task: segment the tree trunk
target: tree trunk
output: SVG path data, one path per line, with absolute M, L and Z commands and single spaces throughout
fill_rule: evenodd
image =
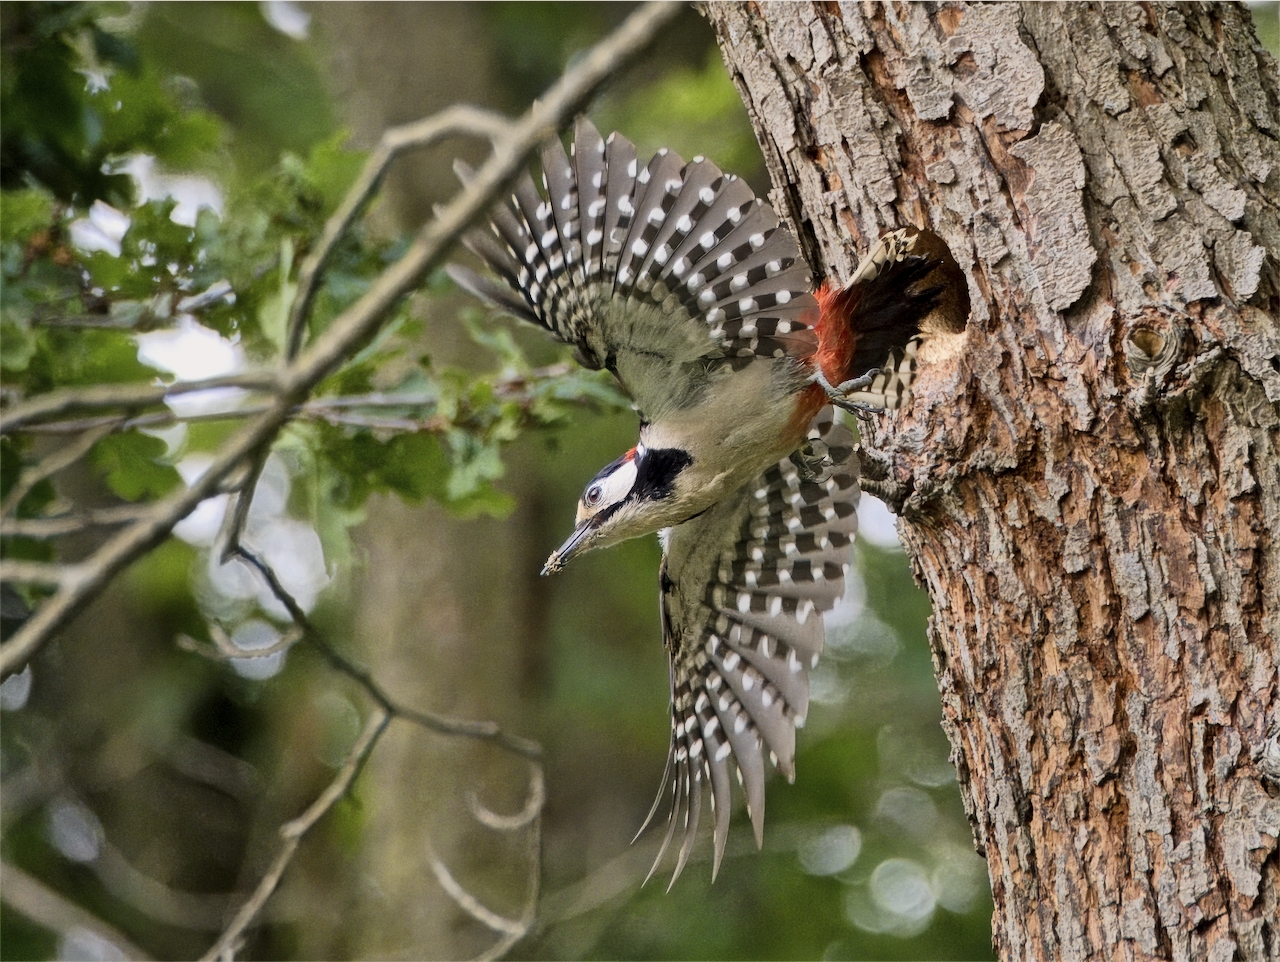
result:
M 995 900 L 994 937 L 1002 958 L 1280 959 L 1280 540 L 1280 80 L 1243 7 L 1159 5 L 748 3 L 711 6 L 708 11 L 759 135 L 775 185 L 773 201 L 798 227 L 815 265 L 842 279 L 878 234 L 903 225 L 931 228 L 945 240 L 967 276 L 972 312 L 965 334 L 925 352 L 915 400 L 904 413 L 874 418 L 863 437 L 886 458 L 884 487 L 901 517 L 900 530 L 935 607 L 930 636 L 947 732 L 978 849 L 987 856 Z
M 371 498 L 358 538 L 366 575 L 357 590 L 353 623 L 363 659 L 387 690 L 404 704 L 460 717 L 495 721 L 520 734 L 523 654 L 537 633 L 529 591 L 542 559 L 532 535 L 535 519 L 523 511 L 502 522 L 456 519 L 435 503 L 412 505 L 390 496 Z M 429 866 L 432 853 L 484 904 L 509 917 L 519 917 L 527 883 L 524 834 L 498 833 L 479 824 L 465 804 L 469 791 L 503 813 L 521 810 L 528 787 L 529 769 L 523 762 L 471 742 L 441 738 L 397 722 L 368 761 L 361 798 L 363 834 L 343 911 L 310 927 L 299 955 L 314 958 L 470 958 L 488 949 L 498 937 L 471 920 L 442 888 Z M 501 97 L 491 56 L 491 39 L 479 10 L 470 4 L 318 4 L 313 7 L 339 109 L 358 146 L 368 149 L 391 126 L 418 120 L 457 102 L 494 107 Z M 405 157 L 391 170 L 374 225 L 390 235 L 418 229 L 434 203 L 446 201 L 458 187 L 450 162 L 457 151 L 476 164 L 485 157 L 480 143 L 462 140 L 448 147 Z M 425 318 L 430 332 L 420 345 L 439 363 L 470 366 L 475 347 L 455 319 L 459 305 L 427 302 Z

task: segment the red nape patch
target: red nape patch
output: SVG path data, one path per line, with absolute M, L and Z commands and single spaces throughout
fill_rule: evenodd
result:
M 637 448 L 633 447 L 624 454 L 622 458 L 623 462 L 628 462 L 634 460 L 636 453 L 636 449 Z
M 834 385 L 842 383 L 854 376 L 851 367 L 855 352 L 857 339 L 851 322 L 862 292 L 857 285 L 847 288 L 836 288 L 828 281 L 824 280 L 814 292 L 820 308 L 820 316 L 814 328 L 819 343 L 813 358 L 829 382 Z

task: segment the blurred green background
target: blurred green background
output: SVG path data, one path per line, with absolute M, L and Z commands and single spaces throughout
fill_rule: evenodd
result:
M 769 783 L 764 851 L 758 854 L 739 810 L 718 882 L 710 884 L 709 837 L 668 895 L 663 873 L 641 888 L 661 831 L 630 844 L 659 785 L 669 738 L 667 671 L 655 601 L 658 542 L 645 538 L 588 558 L 549 580 L 536 577 L 542 561 L 569 530 L 580 486 L 635 439 L 635 417 L 588 383 L 559 414 L 469 455 L 369 432 L 312 427 L 286 431 L 275 468 L 279 524 L 311 526 L 324 550 L 314 621 L 404 702 L 465 717 L 489 718 L 544 745 L 547 789 L 538 925 L 511 953 L 516 958 L 989 959 L 991 898 L 984 864 L 974 853 L 943 734 L 925 629 L 929 610 L 883 512 L 868 511 L 846 600 L 829 623 L 829 651 L 813 678 L 814 706 L 799 740 L 796 784 Z M 631 8 L 608 3 L 368 4 L 3 4 L 4 369 L 9 391 L 154 376 L 135 359 L 137 331 L 166 327 L 150 314 L 115 329 L 42 326 L 38 309 L 83 280 L 80 303 L 148 284 L 145 250 L 184 250 L 195 278 L 208 254 L 238 293 L 206 322 L 251 355 L 270 349 L 273 285 L 288 284 L 292 240 L 319 225 L 382 130 L 462 101 L 518 113 Z M 202 954 L 266 866 L 279 824 L 300 812 L 332 777 L 370 707 L 360 692 L 303 647 L 246 671 L 179 647 L 179 632 L 207 640 L 210 622 L 275 625 L 269 606 L 242 597 L 230 613 L 199 540 L 173 538 L 139 563 L 0 694 L 3 858 L 161 959 Z M 480 953 L 497 938 L 456 909 L 427 865 L 432 851 L 492 910 L 517 917 L 526 892 L 525 841 L 484 828 L 468 812 L 468 798 L 513 813 L 525 797 L 528 766 L 490 748 L 393 725 L 353 791 L 307 839 L 240 958 L 461 958 Z M 611 84 L 589 112 L 601 130 L 620 130 L 640 147 L 704 155 L 767 190 L 759 150 L 707 24 L 690 10 L 640 64 Z M 539 334 L 487 316 L 437 277 L 403 311 L 389 340 L 356 375 L 359 389 L 402 388 L 431 373 L 557 362 L 564 352 Z M 318 313 L 330 318 L 454 188 L 452 157 L 483 158 L 477 144 L 457 142 L 397 166 L 357 242 L 343 248 Z M 226 428 L 193 424 L 182 438 L 133 434 L 28 496 L 25 513 L 64 503 L 116 507 L 171 487 L 181 458 L 216 444 Z M 40 925 L 4 904 L 0 958 L 122 958 L 119 948 L 72 926 Z M 205 177 L 219 200 L 179 232 L 171 203 L 128 176 L 123 159 L 152 156 L 155 172 Z M 133 215 L 121 257 L 75 245 L 97 200 Z M 52 558 L 48 543 L 6 537 L 6 557 Z M 5 442 L 5 491 L 36 451 Z M 99 542 L 86 533 L 57 546 L 60 558 L 84 556 Z M 1254 8 L 1264 39 L 1276 48 L 1276 4 Z M 6 620 L 25 602 L 6 597 Z

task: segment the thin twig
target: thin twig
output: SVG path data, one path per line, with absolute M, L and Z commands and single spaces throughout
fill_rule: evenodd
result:
M 0 876 L 4 877 L 0 895 L 4 903 L 36 923 L 65 937 L 79 928 L 114 946 L 127 958 L 133 960 L 148 960 L 152 957 L 139 948 L 116 929 L 86 910 L 69 901 L 37 879 L 8 862 L 0 863 Z
M 269 405 L 265 403 L 253 403 L 216 411 L 180 415 L 169 409 L 134 416 L 120 423 L 118 415 L 104 415 L 95 417 L 27 424 L 22 431 L 31 434 L 71 434 L 119 423 L 120 430 L 144 427 L 160 427 L 180 423 L 243 419 L 267 413 Z M 399 394 L 372 391 L 367 394 L 315 397 L 294 408 L 294 415 L 329 418 L 334 410 L 357 408 L 404 408 L 427 407 L 437 404 L 440 398 L 435 393 Z M 501 399 L 523 401 L 531 399 L 530 387 L 564 376 L 572 370 L 573 364 L 565 362 L 534 369 L 526 373 L 505 375 L 491 382 L 495 396 Z
M 406 395 L 400 400 L 396 395 L 380 393 L 370 394 L 315 398 L 295 408 L 294 413 L 302 415 L 321 415 L 330 410 L 360 407 L 419 407 L 436 403 L 438 397 L 424 394 Z M 138 415 L 123 421 L 120 426 L 121 430 L 143 427 L 159 427 L 179 423 L 192 423 L 223 420 L 243 419 L 265 413 L 269 406 L 264 403 L 242 405 L 224 410 L 180 415 L 170 410 Z M 101 417 L 64 421 L 55 421 L 27 426 L 24 430 L 31 434 L 55 434 L 74 433 L 117 422 L 118 416 Z M 503 386 L 495 385 L 495 392 L 503 390 Z M 523 378 L 513 378 L 512 382 L 523 382 Z
M 245 546 L 237 546 L 233 554 L 249 563 L 265 579 L 274 595 L 286 609 L 294 623 L 296 633 L 318 650 L 335 669 L 357 681 L 378 705 L 361 738 L 352 749 L 339 775 L 304 814 L 281 828 L 282 845 L 254 894 L 239 911 L 232 923 L 206 955 L 206 960 L 233 955 L 237 942 L 275 889 L 294 854 L 301 837 L 346 791 L 376 742 L 392 718 L 399 717 L 441 732 L 492 741 L 532 758 L 531 800 L 537 800 L 536 813 L 540 813 L 545 796 L 541 766 L 536 760 L 540 747 L 501 732 L 496 725 L 448 719 L 398 706 L 377 684 L 367 670 L 351 661 L 327 643 L 314 631 L 304 610 L 280 581 L 273 568 Z M 528 908 L 525 919 L 506 932 L 506 938 L 522 938 L 532 924 L 533 910 Z M 222 640 L 213 632 L 215 643 L 225 653 L 229 650 L 240 651 L 229 639 Z M 533 884 L 535 906 L 537 880 Z
M 419 419 L 383 417 L 333 412 L 318 411 L 306 413 L 308 418 L 324 422 L 333 426 L 361 428 L 377 431 L 412 433 L 433 433 L 437 434 L 447 432 L 452 423 L 450 419 L 442 415 Z
M 85 566 L 5 559 L 0 561 L 0 581 L 62 587 L 75 583 L 85 575 Z
M 490 742 L 504 749 L 534 761 L 541 757 L 541 748 L 537 743 L 504 732 L 496 723 L 453 718 L 399 704 L 381 687 L 368 670 L 349 659 L 326 641 L 312 626 L 308 617 L 296 600 L 280 581 L 274 570 L 252 551 L 241 545 L 234 553 L 253 567 L 263 577 L 271 591 L 303 633 L 304 640 L 319 653 L 334 668 L 356 681 L 383 710 L 394 716 L 441 734 Z
M 411 408 L 432 406 L 438 403 L 439 397 L 434 393 L 405 394 L 401 395 L 382 392 L 374 392 L 367 394 L 314 398 L 301 407 L 302 411 L 360 408 Z
M 145 318 L 140 316 L 129 319 L 120 318 L 102 314 L 80 314 L 32 318 L 35 324 L 42 326 L 54 327 L 89 328 L 101 328 L 121 330 L 136 330 Z
M 244 479 L 234 499 L 232 510 L 225 512 L 218 538 L 223 547 L 220 553 L 219 564 L 226 564 L 240 549 L 241 539 L 257 486 L 271 453 L 271 444 L 269 438 L 266 443 L 262 444 L 252 456 L 246 469 Z
M 357 681 L 377 704 L 373 720 L 380 719 L 375 731 L 372 726 L 352 750 L 342 771 L 352 770 L 351 776 L 343 783 L 341 774 L 302 816 L 281 828 L 283 843 L 257 890 L 205 958 L 217 958 L 233 953 L 236 942 L 274 890 L 297 848 L 297 840 L 344 793 L 388 722 L 397 717 L 443 733 L 487 740 L 530 758 L 532 770 L 529 807 L 533 808 L 531 835 L 535 837 L 530 901 L 519 923 L 489 913 L 489 919 L 504 922 L 501 955 L 530 930 L 535 916 L 540 874 L 540 814 L 546 798 L 541 764 L 537 761 L 541 746 L 504 734 L 494 723 L 466 722 L 406 708 L 394 702 L 364 668 L 351 661 L 323 640 L 311 625 L 306 613 L 279 579 L 273 568 L 246 547 L 237 545 L 234 554 L 251 565 L 266 580 L 274 596 L 284 606 L 302 637 L 321 653 L 335 669 Z M 448 892 L 468 911 L 489 912 L 454 880 L 446 867 L 433 857 L 433 868 Z M 495 820 L 503 817 L 489 813 Z
M 133 866 L 121 851 L 104 840 L 100 846 L 99 856 L 90 866 L 109 893 L 155 921 L 176 927 L 215 933 L 223 929 L 228 911 L 244 898 L 244 892 L 210 893 L 192 892 L 175 889 Z
M 520 919 L 520 929 L 505 936 L 478 957 L 476 962 L 488 962 L 501 958 L 532 931 L 537 917 L 537 912 L 541 896 L 542 851 L 541 810 L 533 820 L 528 835 L 528 847 L 527 860 L 529 868 L 528 893 Z M 538 778 L 541 778 L 541 766 L 535 766 Z
M 507 816 L 494 812 L 482 804 L 474 791 L 470 791 L 465 795 L 467 804 L 474 818 L 482 824 L 496 831 L 512 831 L 525 827 L 538 817 L 545 803 L 545 789 L 541 767 L 535 764 L 531 780 L 529 796 L 523 809 L 514 815 Z
M 481 136 L 493 141 L 510 130 L 511 122 L 501 115 L 479 108 L 462 105 L 455 105 L 430 118 L 387 130 L 368 159 L 359 177 L 338 208 L 326 223 L 320 241 L 299 267 L 297 292 L 289 313 L 285 359 L 292 362 L 300 349 L 308 318 L 322 272 L 339 241 L 369 203 L 391 163 L 406 150 L 426 148 L 450 136 Z
M 489 909 L 463 887 L 452 875 L 447 867 L 429 846 L 429 863 L 440 885 L 451 898 L 465 911 L 482 924 L 498 933 L 508 935 L 522 935 L 526 930 L 519 920 L 511 920 Z
M 536 742 L 506 733 L 494 722 L 455 719 L 425 711 L 406 708 L 392 703 L 397 717 L 441 734 L 491 742 L 504 749 L 532 760 L 541 758 L 541 748 Z
M 275 890 L 303 837 L 333 806 L 349 789 L 390 720 L 390 715 L 378 707 L 370 716 L 361 735 L 348 754 L 344 764 L 328 787 L 300 816 L 282 825 L 279 831 L 281 842 L 275 856 L 251 897 L 241 907 L 231 922 L 204 956 L 203 960 L 214 960 L 232 956 L 244 934 Z
M 36 539 L 53 538 L 75 533 L 94 527 L 115 525 L 136 521 L 143 514 L 150 510 L 149 506 L 126 505 L 122 506 L 36 519 L 5 519 L 0 522 L 0 533 L 7 537 L 24 537 Z
M 295 625 L 287 631 L 275 642 L 262 648 L 246 649 L 237 645 L 220 625 L 211 622 L 208 626 L 213 645 L 207 645 L 186 634 L 176 635 L 176 644 L 182 649 L 215 661 L 224 661 L 263 658 L 288 649 L 303 638 L 303 630 Z
M 71 412 L 110 409 L 137 409 L 157 405 L 174 396 L 217 388 L 238 387 L 249 390 L 272 391 L 276 386 L 276 373 L 268 371 L 249 371 L 243 373 L 193 381 L 180 381 L 169 385 L 143 384 L 100 385 L 91 387 L 58 390 L 15 405 L 0 415 L 0 434 L 9 434 L 33 424 Z
M 11 515 L 27 495 L 36 485 L 79 460 L 85 454 L 102 438 L 120 426 L 121 419 L 117 418 L 112 422 L 85 433 L 79 438 L 54 450 L 38 463 L 22 472 L 18 480 L 0 505 L 0 515 L 7 516 Z
M 0 679 L 19 669 L 50 638 L 90 602 L 126 566 L 164 540 L 175 525 L 216 489 L 223 479 L 263 446 L 269 445 L 299 403 L 378 329 L 397 302 L 443 259 L 455 240 L 487 209 L 502 188 L 521 170 L 527 156 L 591 98 L 597 87 L 634 58 L 684 6 L 672 0 L 654 0 L 633 12 L 615 32 L 595 47 L 494 144 L 494 152 L 469 183 L 419 234 L 400 260 L 388 268 L 357 301 L 340 314 L 314 344 L 277 375 L 279 391 L 270 408 L 227 441 L 212 465 L 194 484 L 157 502 L 155 512 L 106 541 L 88 562 L 86 576 L 56 592 L 0 650 Z

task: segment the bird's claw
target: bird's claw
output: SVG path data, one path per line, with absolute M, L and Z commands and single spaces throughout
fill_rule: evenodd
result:
M 814 483 L 824 483 L 832 476 L 836 467 L 835 461 L 831 456 L 828 445 L 820 439 L 807 439 L 790 455 L 790 459 L 797 468 L 802 481 Z
M 872 405 L 847 399 L 849 394 L 867 387 L 872 383 L 876 372 L 872 371 L 859 377 L 850 379 L 838 385 L 832 385 L 820 370 L 815 373 L 810 381 L 823 389 L 831 403 L 840 408 L 856 415 L 863 414 L 878 413 L 880 409 Z

